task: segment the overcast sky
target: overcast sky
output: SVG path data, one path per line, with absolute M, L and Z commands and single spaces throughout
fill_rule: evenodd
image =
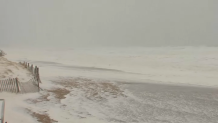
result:
M 11 44 L 54 45 L 59 46 L 63 45 L 72 46 L 91 46 L 95 45 L 102 46 L 151 46 L 196 45 L 203 45 L 218 46 L 218 0 L 0 0 L 0 44 Z

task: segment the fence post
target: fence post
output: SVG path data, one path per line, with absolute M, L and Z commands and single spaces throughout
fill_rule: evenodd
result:
M 18 80 L 16 77 L 16 83 L 17 93 L 19 93 Z
M 0 83 L 1 81 L 0 86 L 0 91 L 3 91 L 3 81 L 1 79 Z
M 10 92 L 10 79 L 8 79 L 8 84 L 7 82 L 8 86 L 8 92 Z
M 38 85 L 38 92 L 40 92 L 39 81 L 37 81 Z
M 36 73 L 35 73 L 37 81 L 39 81 L 38 76 L 38 67 L 36 65 Z
M 3 91 L 6 91 L 6 80 L 3 80 L 4 88 L 3 86 Z
M 2 81 L 0 79 L 0 93 L 1 91 L 2 85 Z
M 6 91 L 8 91 L 8 78 L 6 81 Z
M 6 84 L 7 86 L 6 81 L 7 80 L 4 80 L 4 91 L 8 91 L 6 90 L 7 88 Z
M 37 84 L 38 82 L 38 88 L 39 90 L 37 91 L 40 91 L 39 85 L 40 81 L 39 74 L 39 68 L 37 66 L 37 72 L 38 80 Z
M 10 79 L 11 89 L 12 94 L 13 92 L 13 79 Z
M 4 91 L 4 80 L 2 80 L 2 91 Z
M 38 82 L 41 82 L 39 74 L 39 67 L 37 70 L 38 80 Z
M 2 79 L 1 84 L 1 91 L 4 91 L 4 81 Z
M 2 80 L 2 91 L 4 91 L 4 80 Z
M 14 85 L 14 93 L 16 93 L 16 78 L 13 79 Z
M 34 77 L 36 75 L 37 67 L 36 65 L 34 71 Z
M 8 82 L 9 86 L 9 90 L 11 93 L 11 78 L 9 78 L 9 84 Z

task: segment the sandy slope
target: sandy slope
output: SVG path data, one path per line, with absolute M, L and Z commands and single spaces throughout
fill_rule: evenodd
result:
M 29 71 L 28 71 L 22 66 L 18 63 L 17 63 L 10 61 L 3 57 L 0 57 L 0 80 L 2 80 L 10 78 L 18 78 L 19 81 L 24 82 L 25 82 L 31 79 L 32 76 Z
M 26 117 L 26 115 L 22 113 L 24 108 L 21 107 L 27 107 L 27 104 L 23 103 L 23 100 L 31 96 L 32 98 L 34 94 L 26 94 L 24 95 L 11 93 L 3 92 L 1 92 L 0 95 L 0 99 L 5 99 L 6 104 L 5 105 L 5 121 L 11 122 L 24 122 L 24 121 L 29 123 L 34 121 L 35 120 L 30 117 Z M 29 71 L 24 68 L 23 66 L 18 63 L 13 62 L 8 60 L 4 57 L 0 57 L 0 80 L 3 80 L 11 78 L 19 78 L 17 79 L 21 82 L 25 82 L 31 79 L 32 77 L 32 76 Z M 16 116 L 14 117 L 12 119 L 12 116 Z M 0 109 L 1 111 L 1 106 Z
M 45 88 L 47 87 L 52 88 L 56 85 L 52 85 L 47 82 L 42 86 L 45 90 L 39 93 L 18 94 L 5 92 L 1 92 L 0 95 L 0 99 L 5 99 L 5 122 L 15 123 L 40 123 L 38 122 L 45 123 L 51 123 L 56 122 L 56 119 L 60 120 L 60 117 L 52 116 L 57 113 L 57 112 L 49 113 L 43 112 L 46 111 L 51 111 L 49 110 L 45 110 L 50 107 L 49 105 L 53 106 L 55 105 L 51 105 L 52 103 L 53 102 L 46 104 L 45 103 L 46 100 L 40 101 L 41 102 L 45 104 L 45 107 L 41 106 L 39 106 L 39 107 L 34 104 L 28 103 L 27 101 L 31 99 L 41 99 L 44 93 L 45 93 L 50 90 L 47 88 L 47 91 Z M 3 57 L 0 57 L 0 80 L 2 80 L 10 78 L 15 78 L 17 77 L 21 82 L 25 82 L 32 78 L 32 76 L 24 67 L 17 63 L 10 61 Z M 79 123 L 77 122 L 84 123 L 94 122 L 99 123 L 106 123 L 97 119 L 97 118 L 93 117 L 85 118 L 87 119 L 75 118 L 71 118 L 70 122 L 73 123 Z M 56 97 L 50 97 L 51 100 L 57 100 Z M 56 93 L 55 89 L 54 91 L 51 90 L 50 94 L 54 93 L 55 94 Z M 69 121 L 69 119 L 61 118 L 62 120 Z M 1 110 L 2 106 L 0 105 L 0 112 Z M 60 101 L 55 102 L 56 103 Z

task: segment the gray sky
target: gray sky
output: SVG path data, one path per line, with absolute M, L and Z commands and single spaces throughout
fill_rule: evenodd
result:
M 211 46 L 218 45 L 217 37 L 218 27 L 218 0 L 0 0 L 0 45 L 4 44 L 51 45 L 84 46 L 102 45 L 107 46 L 161 46 L 184 45 L 209 45 Z

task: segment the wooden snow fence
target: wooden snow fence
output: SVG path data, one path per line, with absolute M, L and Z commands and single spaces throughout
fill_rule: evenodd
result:
M 7 92 L 18 93 L 27 93 L 40 92 L 38 91 L 42 90 L 39 85 L 40 82 L 41 84 L 41 82 L 39 74 L 39 68 L 37 66 L 33 67 L 35 66 L 28 64 L 30 63 L 25 62 L 21 63 L 20 61 L 21 66 L 22 65 L 32 73 L 33 77 L 33 78 L 26 82 L 21 82 L 17 79 L 19 78 L 8 79 L 4 80 L 0 80 L 0 92 L 4 92 L 3 91 Z
M 29 93 L 40 92 L 38 91 L 43 90 L 39 87 L 39 83 L 35 77 L 26 82 L 17 82 L 19 83 L 20 91 L 19 93 Z
M 5 91 L 6 92 L 19 93 L 20 91 L 19 83 L 17 77 L 16 79 L 12 79 L 0 80 L 0 92 Z
M 22 65 L 33 74 L 34 78 L 34 80 L 35 78 L 37 82 L 41 83 L 39 72 L 39 69 L 36 65 L 35 67 L 32 65 L 26 62 L 22 62 L 24 63 L 20 62 L 21 66 Z

